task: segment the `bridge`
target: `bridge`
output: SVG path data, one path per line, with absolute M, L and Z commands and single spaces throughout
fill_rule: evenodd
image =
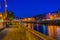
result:
M 56 25 L 60 25 L 60 18 L 58 18 L 54 19 L 50 20 L 52 19 L 45 19 L 34 21 L 27 21 L 29 20 L 25 21 L 21 21 L 24 23 L 30 23 L 41 24 L 51 24 Z

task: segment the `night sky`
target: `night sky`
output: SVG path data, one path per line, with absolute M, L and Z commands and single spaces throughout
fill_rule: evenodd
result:
M 51 12 L 55 11 L 60 8 L 60 0 L 7 0 L 8 8 L 7 9 L 13 12 L 14 12 L 15 17 L 23 17 L 21 18 L 28 17 L 32 17 L 32 16 L 44 13 Z M 0 4 L 3 4 L 1 5 L 2 7 L 1 6 L 0 11 L 4 11 L 4 1 L 2 0 L 0 0 Z

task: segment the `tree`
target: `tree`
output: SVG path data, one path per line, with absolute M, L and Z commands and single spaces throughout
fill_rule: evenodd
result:
M 12 20 L 14 19 L 14 15 L 13 12 L 11 12 L 7 10 L 6 10 L 4 14 L 3 15 L 5 22 L 4 20 L 4 25 L 8 26 L 6 25 L 11 24 L 12 24 Z
M 7 10 L 6 12 L 7 16 L 6 19 L 9 20 L 13 20 L 14 19 L 14 15 L 13 12 L 11 12 Z

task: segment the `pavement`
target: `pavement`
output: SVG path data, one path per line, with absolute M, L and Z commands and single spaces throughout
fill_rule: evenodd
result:
M 0 31 L 0 40 L 26 40 L 26 35 L 24 30 L 20 25 L 16 24 L 16 26 L 12 26 L 11 28 L 4 28 L 4 29 Z
M 6 28 L 0 31 L 0 40 L 4 39 L 3 38 L 7 33 L 9 28 Z
M 0 32 L 0 40 L 26 40 L 26 37 L 24 32 L 21 32 L 23 31 L 18 28 L 6 28 L 4 29 Z
M 8 33 L 7 30 L 6 31 L 4 31 L 4 33 L 5 34 L 2 40 L 26 40 L 26 36 L 25 36 L 25 33 L 20 31 L 18 28 L 11 28 L 8 30 Z M 6 34 L 7 33 L 7 34 Z
M 36 39 L 38 40 L 38 38 L 35 36 L 33 34 L 31 35 L 30 32 L 25 30 L 24 27 L 22 27 L 22 25 L 19 25 L 19 26 L 17 25 L 16 27 L 14 26 L 12 28 L 6 28 L 0 32 L 0 40 L 36 40 Z M 32 31 L 33 32 L 33 31 Z M 28 34 L 27 34 L 28 33 Z M 35 39 L 36 38 L 36 39 Z

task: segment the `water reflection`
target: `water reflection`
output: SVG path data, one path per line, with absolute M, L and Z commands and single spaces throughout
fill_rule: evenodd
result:
M 56 39 L 56 40 L 60 40 L 60 26 L 51 25 L 47 25 L 41 24 L 43 25 L 37 24 L 32 24 L 30 23 L 26 24 L 28 23 L 23 24 L 27 27 L 37 31 L 46 35 Z
M 48 34 L 47 26 L 43 25 L 36 24 L 34 27 L 34 31 L 35 30 L 42 33 L 46 35 L 48 35 L 47 32 Z

